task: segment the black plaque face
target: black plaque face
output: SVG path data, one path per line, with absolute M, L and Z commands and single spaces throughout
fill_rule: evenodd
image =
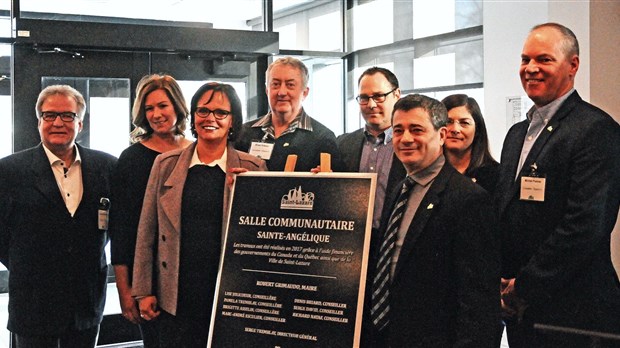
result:
M 374 174 L 346 174 L 252 173 L 237 176 L 232 194 L 225 247 L 221 264 L 211 325 L 209 344 L 214 347 L 352 347 L 358 345 L 372 214 L 376 179 Z

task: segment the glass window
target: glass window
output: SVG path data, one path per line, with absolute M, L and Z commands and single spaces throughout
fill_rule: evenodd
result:
M 455 30 L 473 27 L 483 25 L 483 5 L 481 0 L 455 0 Z
M 11 46 L 8 44 L 0 44 L 0 123 L 7 126 L 0 128 L 0 158 L 9 155 L 13 153 L 13 127 L 12 110 L 11 97 L 10 74 L 10 68 Z M 1 263 L 0 268 L 2 268 Z
M 455 0 L 437 0 L 433 1 L 413 1 L 413 38 L 418 38 L 441 34 L 447 32 L 451 32 L 455 30 Z
M 419 38 L 442 34 L 465 28 L 482 25 L 482 0 L 436 0 L 434 1 L 413 1 L 413 38 Z
M 155 20 L 207 23 L 211 24 L 213 28 L 224 29 L 253 30 L 247 21 L 253 18 L 259 18 L 259 24 L 262 13 L 262 1 L 237 0 L 215 1 L 206 3 L 202 0 L 188 0 L 184 1 L 172 0 L 150 0 L 149 2 L 118 0 L 97 1 L 73 0 L 42 1 L 38 0 L 21 0 L 21 5 L 22 16 L 27 17 L 24 12 L 39 13 L 48 13 L 110 17 Z
M 341 51 L 342 43 L 342 22 L 340 12 L 335 11 L 309 19 L 309 49 L 317 51 Z
M 310 92 L 304 104 L 307 112 L 314 118 L 338 135 L 343 133 L 343 105 L 342 101 L 343 97 L 342 92 L 343 88 L 342 79 L 342 61 L 337 58 L 315 58 L 304 62 L 308 67 L 310 71 Z
M 11 38 L 11 22 L 10 18 L 11 0 L 0 0 L 0 37 L 5 38 Z
M 340 1 L 308 0 L 273 0 L 274 31 L 280 32 L 280 49 L 297 50 L 330 51 L 342 52 L 343 27 Z
M 413 60 L 413 80 L 415 89 L 464 84 L 478 83 L 482 83 L 484 75 L 483 56 L 483 45 L 482 38 L 475 38 L 470 41 L 466 41 L 454 44 L 442 45 Z
M 292 23 L 290 24 L 284 25 L 273 29 L 279 33 L 279 48 L 282 49 L 286 47 L 297 47 L 297 23 Z
M 10 94 L 6 95 L 0 95 L 0 122 L 4 125 L 8 125 L 11 127 L 3 127 L 0 131 L 0 158 L 7 156 L 13 153 L 12 149 L 13 145 L 12 143 L 13 137 L 13 126 L 11 104 L 11 95 Z M 4 81 L 0 81 L 0 84 L 5 84 Z M 0 264 L 0 268 L 2 267 Z
M 309 71 L 309 94 L 303 102 L 304 111 L 314 119 L 321 123 L 338 135 L 344 133 L 343 120 L 343 88 L 342 77 L 343 61 L 339 58 L 298 56 L 296 58 L 301 60 L 305 64 Z M 280 58 L 280 56 L 275 56 L 273 60 Z
M 449 86 L 455 84 L 455 58 L 453 53 L 438 55 L 414 59 L 413 64 L 413 70 L 414 88 L 425 88 L 439 86 Z
M 350 11 L 350 16 L 353 27 L 351 38 L 353 52 L 354 51 L 376 46 L 387 44 L 394 42 L 394 23 L 394 2 L 391 0 L 374 0 L 355 7 Z

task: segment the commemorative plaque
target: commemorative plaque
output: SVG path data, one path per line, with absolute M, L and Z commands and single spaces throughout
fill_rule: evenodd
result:
M 238 175 L 231 193 L 226 236 L 215 296 L 209 338 L 209 347 L 355 347 L 359 345 L 362 311 L 376 178 L 376 174 L 346 173 L 318 173 L 251 172 Z

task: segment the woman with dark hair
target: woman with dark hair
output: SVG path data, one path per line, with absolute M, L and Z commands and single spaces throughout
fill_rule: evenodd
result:
M 442 101 L 448 111 L 447 136 L 444 146 L 444 154 L 449 163 L 461 173 L 467 176 L 491 193 L 493 193 L 498 177 L 498 169 L 499 163 L 490 155 L 488 136 L 484 120 L 479 106 L 475 99 L 463 94 L 456 94 L 445 97 Z
M 132 109 L 134 129 L 130 135 L 133 144 L 121 153 L 113 174 L 112 188 L 113 202 L 110 213 L 111 259 L 114 267 L 120 304 L 124 318 L 140 326 L 145 348 L 159 347 L 156 323 L 146 322 L 140 318 L 137 303 L 131 295 L 132 275 L 137 229 L 145 191 L 152 165 L 157 155 L 167 151 L 186 147 L 192 142 L 184 137 L 188 113 L 188 109 L 178 84 L 174 78 L 168 75 L 151 74 L 143 77 L 139 82 L 136 89 L 136 97 Z
M 158 318 L 160 333 L 160 343 L 162 347 L 206 347 L 209 325 L 221 250 L 229 188 L 226 184 L 228 174 L 254 170 L 266 170 L 265 162 L 259 158 L 234 149 L 231 144 L 242 125 L 241 103 L 234 89 L 230 85 L 218 83 L 207 83 L 198 89 L 191 101 L 191 131 L 198 140 L 185 149 L 168 152 L 157 157 L 150 175 L 139 225 L 135 259 L 133 296 L 138 298 L 141 318 L 148 321 Z

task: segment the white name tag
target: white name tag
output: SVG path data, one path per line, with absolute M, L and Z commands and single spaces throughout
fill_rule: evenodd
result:
M 544 202 L 545 196 L 545 187 L 546 179 L 543 177 L 537 177 L 523 176 L 521 179 L 520 200 Z
M 249 151 L 250 154 L 265 160 L 269 160 L 271 156 L 274 147 L 274 143 L 252 142 Z

